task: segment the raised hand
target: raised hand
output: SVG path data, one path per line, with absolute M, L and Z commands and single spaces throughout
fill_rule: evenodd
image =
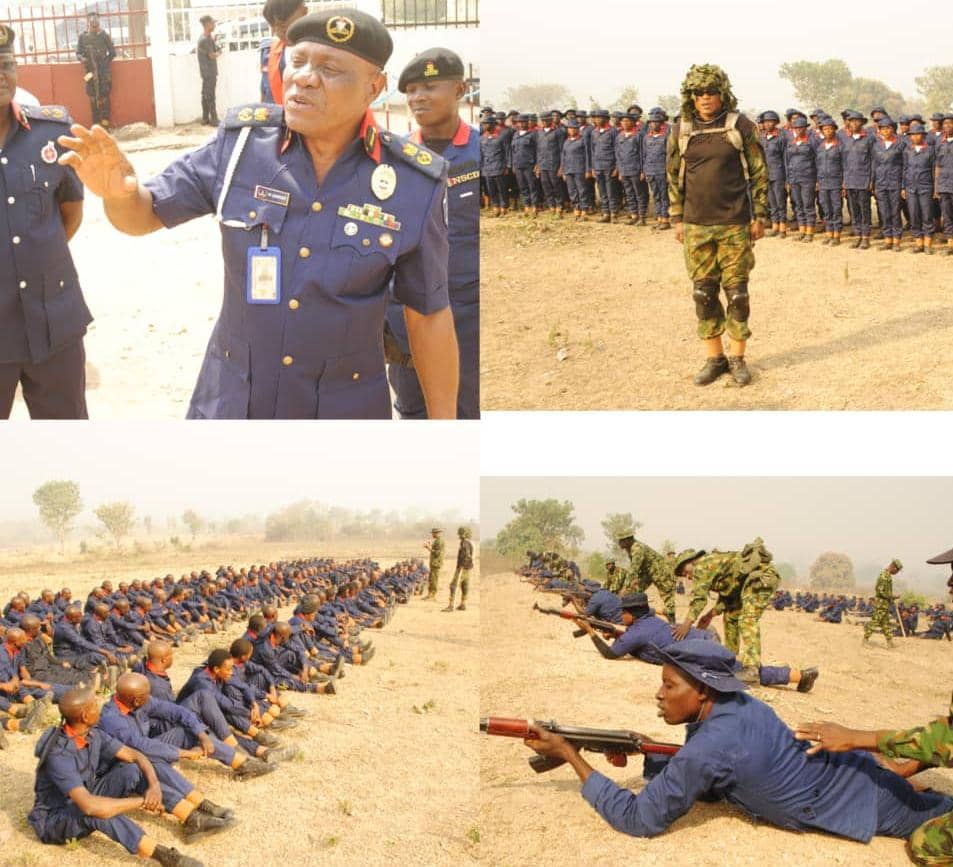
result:
M 58 143 L 70 151 L 59 158 L 60 164 L 72 167 L 88 190 L 104 200 L 126 198 L 135 193 L 138 188 L 138 183 L 134 169 L 114 138 L 98 124 L 89 129 L 75 123 L 71 128 L 72 136 L 59 136 Z

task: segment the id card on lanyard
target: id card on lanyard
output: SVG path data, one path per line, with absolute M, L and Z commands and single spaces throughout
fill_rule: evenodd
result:
M 250 304 L 279 304 L 281 299 L 281 249 L 277 247 L 268 247 L 268 226 L 263 224 L 261 232 L 261 245 L 249 247 L 247 254 L 247 264 L 246 301 Z

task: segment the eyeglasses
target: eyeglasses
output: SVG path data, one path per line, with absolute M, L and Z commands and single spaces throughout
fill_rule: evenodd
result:
M 716 88 L 709 87 L 709 88 L 700 89 L 696 89 L 692 92 L 694 97 L 711 96 L 715 96 L 720 95 L 720 90 Z

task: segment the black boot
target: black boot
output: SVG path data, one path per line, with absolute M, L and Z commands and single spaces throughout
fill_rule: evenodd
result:
M 743 387 L 750 383 L 751 379 L 751 375 L 743 356 L 733 356 L 728 358 L 728 367 L 736 384 Z
M 156 845 L 155 849 L 151 857 L 164 867 L 204 867 L 203 863 L 180 852 L 174 848 L 167 847 L 162 845 Z
M 216 818 L 225 819 L 230 819 L 234 817 L 234 812 L 229 808 L 221 807 L 206 799 L 204 799 L 198 806 L 198 810 Z
M 797 686 L 797 691 L 803 693 L 810 692 L 819 675 L 819 670 L 815 667 L 805 669 L 801 669 L 801 676 Z
M 699 386 L 704 386 L 712 383 L 729 370 L 728 359 L 723 355 L 707 359 L 704 366 L 694 377 L 694 383 Z
M 250 757 L 238 768 L 234 770 L 234 775 L 237 779 L 244 780 L 261 776 L 273 772 L 277 766 L 273 764 L 270 764 L 255 757 Z M 267 755 L 274 751 L 269 749 Z
M 197 839 L 228 829 L 235 824 L 235 819 L 222 819 L 211 816 L 196 809 L 189 816 L 183 825 L 186 842 L 191 842 Z

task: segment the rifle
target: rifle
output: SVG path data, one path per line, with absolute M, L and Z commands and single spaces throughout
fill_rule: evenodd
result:
M 566 739 L 578 750 L 586 750 L 605 754 L 612 765 L 622 767 L 627 766 L 627 756 L 636 754 L 673 756 L 679 751 L 681 745 L 650 741 L 637 732 L 565 726 L 552 721 L 534 721 L 536 726 Z M 491 735 L 526 739 L 533 737 L 529 721 L 522 719 L 495 717 L 480 718 L 479 731 Z M 565 764 L 564 760 L 537 755 L 529 759 L 529 766 L 537 773 L 543 773 Z
M 534 603 L 533 609 L 542 613 L 553 616 L 557 616 L 564 619 L 576 621 L 582 621 L 587 623 L 595 628 L 609 632 L 615 635 L 619 635 L 626 631 L 624 626 L 599 619 L 590 617 L 586 615 L 561 609 L 540 607 L 538 603 Z

